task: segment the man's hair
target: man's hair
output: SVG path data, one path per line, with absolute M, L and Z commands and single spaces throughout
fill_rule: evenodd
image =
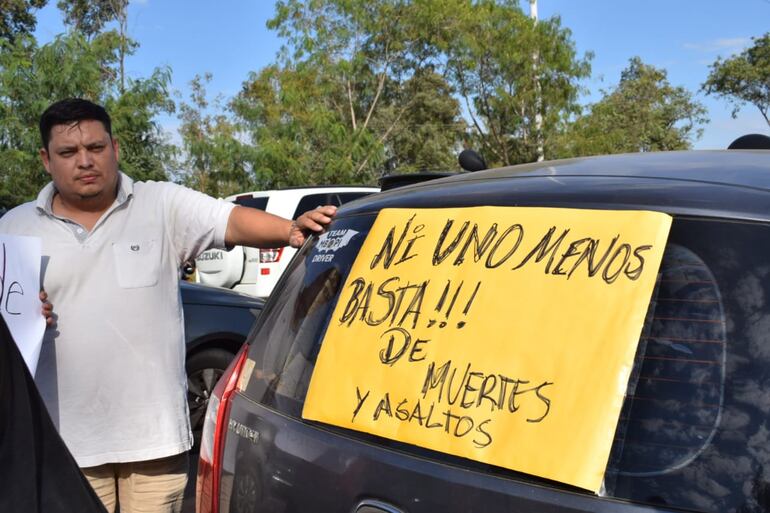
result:
M 100 121 L 111 138 L 112 138 L 111 125 L 111 119 L 107 112 L 103 107 L 88 100 L 77 98 L 68 98 L 51 104 L 43 113 L 40 118 L 39 127 L 43 148 L 47 150 L 50 139 L 51 128 L 56 125 L 76 125 L 80 122 L 86 120 Z

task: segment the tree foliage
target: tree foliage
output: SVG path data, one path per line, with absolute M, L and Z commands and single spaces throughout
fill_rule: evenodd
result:
M 733 107 L 732 114 L 734 118 L 746 102 L 757 107 L 770 127 L 770 31 L 761 37 L 753 38 L 753 45 L 734 57 L 723 60 L 719 59 L 711 65 L 711 71 L 706 81 L 701 87 L 709 94 L 713 94 L 726 99 L 732 103 Z
M 240 141 L 241 129 L 226 113 L 226 109 L 219 98 L 214 100 L 214 114 L 211 113 L 212 104 L 207 98 L 205 86 L 211 79 L 211 75 L 207 73 L 204 77 L 196 76 L 191 83 L 190 103 L 182 103 L 179 109 L 182 122 L 179 132 L 182 138 L 182 159 L 181 170 L 177 177 L 185 185 L 214 196 L 222 197 L 258 187 L 252 175 L 254 149 Z
M 43 8 L 46 4 L 48 0 L 0 0 L 0 41 L 6 41 L 12 43 L 20 36 L 31 34 L 34 30 L 36 26 L 36 19 L 32 10 Z
M 475 135 L 474 139 L 491 165 L 507 165 L 536 160 L 538 141 L 536 130 L 536 117 L 540 114 L 542 121 L 542 136 L 546 158 L 552 154 L 553 141 L 561 122 L 570 115 L 578 111 L 579 81 L 590 75 L 590 54 L 580 58 L 576 54 L 570 31 L 561 27 L 559 17 L 536 22 L 523 14 L 516 1 L 481 0 L 468 5 L 457 37 L 451 40 L 449 48 L 449 67 L 471 118 Z
M 630 58 L 628 67 L 623 70 L 617 87 L 607 92 L 599 102 L 591 106 L 588 114 L 579 118 L 562 137 L 562 147 L 559 151 L 558 156 L 570 156 L 689 149 L 693 138 L 699 137 L 702 131 L 701 125 L 707 122 L 706 110 L 685 88 L 672 86 L 668 81 L 666 71 L 643 63 L 639 57 Z
M 394 93 L 394 97 L 388 97 L 373 128 L 377 131 L 393 127 L 385 145 L 385 151 L 390 163 L 401 172 L 407 172 L 431 170 L 448 170 L 457 168 L 456 151 L 464 139 L 467 125 L 461 119 L 459 102 L 453 95 L 453 89 L 446 79 L 429 68 L 418 70 Z M 401 112 L 402 104 L 408 104 L 409 108 Z
M 37 129 L 39 116 L 49 104 L 61 98 L 75 96 L 97 99 L 102 91 L 102 64 L 110 61 L 111 54 L 102 47 L 89 45 L 80 37 L 59 37 L 47 46 L 39 47 L 31 36 L 17 38 L 14 44 L 4 46 L 0 52 L 0 161 L 4 162 L 0 169 L 0 202 L 4 206 L 12 206 L 32 198 L 48 178 L 39 160 L 40 137 Z
M 113 32 L 101 34 L 88 41 L 78 31 L 56 37 L 50 44 L 39 46 L 32 36 L 19 37 L 13 44 L 8 43 L 0 48 L 0 159 L 4 163 L 0 170 L 0 205 L 9 207 L 31 199 L 49 179 L 38 158 L 40 142 L 37 126 L 40 114 L 53 102 L 69 97 L 82 97 L 106 105 L 114 120 L 113 135 L 121 141 L 122 168 L 137 179 L 165 179 L 164 165 L 170 150 L 155 120 L 156 114 L 174 109 L 166 88 L 170 78 L 168 71 L 158 70 L 150 78 L 131 80 L 124 93 L 120 94 L 116 86 L 117 74 L 114 69 L 119 59 L 119 40 Z
M 464 146 L 479 149 L 491 166 L 535 161 L 544 149 L 545 157 L 687 148 L 705 121 L 705 111 L 684 88 L 669 85 L 665 72 L 633 58 L 618 84 L 582 116 L 578 103 L 582 80 L 589 77 L 591 54 L 578 55 L 570 33 L 557 17 L 535 22 L 523 13 L 517 0 L 277 0 L 275 14 L 268 24 L 286 43 L 274 64 L 250 73 L 235 98 L 208 100 L 205 86 L 211 76 L 193 79 L 190 98 L 179 108 L 181 147 L 172 147 L 158 124 L 159 115 L 176 110 L 168 91 L 171 69 L 157 69 L 147 78 L 127 77 L 124 62 L 139 45 L 127 35 L 128 0 L 56 0 L 71 31 L 40 47 L 28 32 L 34 27 L 33 9 L 46 0 L 0 0 L 0 45 L 0 188 L 0 206 L 9 206 L 31 198 L 48 179 L 38 161 L 36 124 L 40 112 L 53 101 L 75 95 L 103 103 L 113 115 L 115 136 L 121 141 L 121 167 L 136 179 L 165 179 L 173 161 L 176 180 L 219 197 L 243 190 L 334 183 L 374 183 L 384 171 L 457 170 L 456 156 Z M 769 33 L 739 57 L 715 64 L 705 90 L 758 105 L 767 120 Z
M 125 68 L 125 60 L 138 48 L 138 44 L 128 36 L 128 0 L 58 0 L 57 7 L 62 11 L 65 24 L 69 25 L 72 29 L 90 39 L 98 35 L 103 36 L 110 35 L 116 44 L 117 56 L 117 65 L 114 69 L 118 79 L 117 85 L 121 94 L 126 91 L 127 83 Z M 107 25 L 114 21 L 115 28 L 106 31 Z
M 370 132 L 349 133 L 347 124 L 340 121 L 344 111 L 335 101 L 334 86 L 317 67 L 308 62 L 294 67 L 273 65 L 251 75 L 233 104 L 233 109 L 250 135 L 254 148 L 254 170 L 257 183 L 264 187 L 280 187 L 303 184 L 312 185 L 332 183 L 345 183 L 366 181 L 356 175 L 357 163 L 373 150 L 373 138 Z
M 175 149 L 157 121 L 157 116 L 163 113 L 174 113 L 175 105 L 171 98 L 168 88 L 171 76 L 169 68 L 157 68 L 149 78 L 129 80 L 126 88 L 119 94 L 112 94 L 105 97 L 103 102 L 111 117 L 113 125 L 113 133 L 120 143 L 121 153 L 120 165 L 122 170 L 136 180 L 151 180 L 162 181 L 168 179 L 167 170 L 174 157 Z
M 245 111 L 261 155 L 263 175 L 276 176 L 283 166 L 290 166 L 288 181 L 297 183 L 303 168 L 308 169 L 310 183 L 347 182 L 372 183 L 381 172 L 384 160 L 396 154 L 404 169 L 445 167 L 445 156 L 453 153 L 459 109 L 451 97 L 452 87 L 432 70 L 441 60 L 436 32 L 429 25 L 439 23 L 428 14 L 442 4 L 434 0 L 411 2 L 400 0 L 353 1 L 343 0 L 286 0 L 277 2 L 276 16 L 269 23 L 287 42 L 284 52 L 284 62 L 255 74 L 240 96 L 240 106 L 251 105 Z M 434 92 L 442 96 L 437 100 L 419 89 L 428 78 L 443 81 Z M 426 123 L 414 116 L 443 108 L 440 118 L 449 122 Z M 413 151 L 421 143 L 434 155 L 443 154 L 440 160 L 426 159 L 427 153 L 420 155 Z M 285 116 L 274 116 L 274 106 L 287 105 Z M 401 154 L 404 144 L 411 136 L 411 149 Z M 313 155 L 310 169 L 305 167 L 308 152 Z M 260 119 L 253 114 L 269 115 Z
M 105 27 L 109 22 L 119 20 L 127 15 L 128 0 L 58 0 L 57 7 L 62 11 L 64 18 L 64 23 L 72 27 L 87 37 L 92 37 L 102 32 Z

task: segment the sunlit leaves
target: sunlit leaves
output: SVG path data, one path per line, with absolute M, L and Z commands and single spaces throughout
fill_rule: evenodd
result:
M 726 99 L 732 103 L 733 109 L 732 114 L 734 118 L 742 106 L 748 103 L 757 107 L 766 121 L 770 126 L 770 32 L 763 36 L 753 39 L 753 45 L 737 55 L 727 59 L 718 59 L 711 67 L 711 71 L 706 82 L 702 86 L 707 94 L 713 94 Z
M 693 99 L 691 93 L 681 86 L 674 86 L 669 83 L 666 71 L 644 63 L 636 56 L 629 61 L 629 66 L 622 71 L 619 83 L 614 89 L 607 91 L 602 99 L 590 107 L 588 114 L 579 118 L 563 136 L 558 156 L 574 156 L 647 151 L 677 150 L 690 148 L 693 139 L 700 136 L 703 124 L 707 122 L 706 111 L 702 104 Z

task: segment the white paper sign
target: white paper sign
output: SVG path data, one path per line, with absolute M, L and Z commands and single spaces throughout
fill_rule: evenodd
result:
M 40 287 L 41 241 L 38 237 L 15 236 L 0 233 L 0 311 L 10 330 L 30 371 L 34 375 L 42 344 L 42 340 L 46 325 L 39 296 Z

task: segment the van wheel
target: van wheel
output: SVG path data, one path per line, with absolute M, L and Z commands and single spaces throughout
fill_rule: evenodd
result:
M 223 349 L 215 348 L 201 351 L 188 357 L 186 362 L 187 382 L 187 398 L 191 425 L 194 438 L 194 451 L 199 448 L 202 429 L 209 398 L 217 382 L 233 359 L 235 354 Z

